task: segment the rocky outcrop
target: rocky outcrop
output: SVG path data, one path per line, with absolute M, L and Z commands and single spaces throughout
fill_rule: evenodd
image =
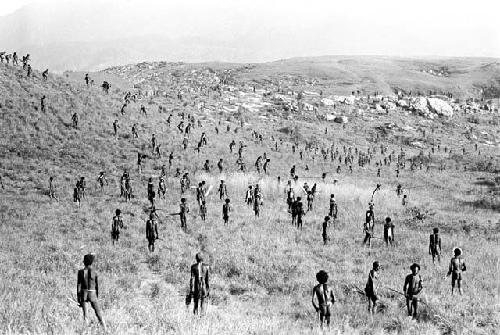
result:
M 427 98 L 427 101 L 428 109 L 432 112 L 441 116 L 452 117 L 453 115 L 453 107 L 445 101 L 437 98 Z

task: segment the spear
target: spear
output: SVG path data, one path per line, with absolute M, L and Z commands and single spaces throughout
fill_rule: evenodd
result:
M 373 201 L 374 194 L 381 189 L 381 184 L 377 184 L 377 185 L 375 189 L 372 193 L 371 201 Z

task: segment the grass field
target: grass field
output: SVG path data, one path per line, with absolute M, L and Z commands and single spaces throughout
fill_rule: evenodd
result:
M 211 119 L 192 106 L 167 98 L 139 101 L 128 108 L 125 116 L 118 114 L 127 83 L 118 83 L 107 96 L 96 87 L 85 87 L 82 78 L 51 76 L 47 82 L 25 78 L 20 70 L 0 64 L 1 121 L 0 170 L 4 186 L 0 191 L 0 257 L 3 268 L 0 311 L 0 334 L 94 334 L 103 333 L 92 312 L 90 327 L 84 325 L 80 309 L 74 302 L 77 270 L 82 267 L 83 254 L 94 251 L 102 288 L 100 299 L 110 334 L 321 334 L 309 297 L 319 269 L 327 270 L 337 299 L 329 333 L 366 334 L 494 334 L 500 326 L 499 304 L 500 288 L 500 220 L 498 147 L 480 144 L 481 155 L 473 150 L 473 142 L 463 137 L 468 115 L 457 115 L 450 121 L 434 120 L 436 131 L 424 138 L 419 132 L 396 131 L 377 144 L 372 141 L 376 126 L 391 120 L 401 126 L 419 124 L 419 117 L 408 115 L 372 115 L 370 122 L 353 116 L 345 128 L 335 124 L 304 119 L 271 121 L 245 114 L 246 126 L 237 133 L 224 131 L 226 123 L 237 128 L 239 121 L 223 113 Z M 416 140 L 454 148 L 455 156 L 439 152 L 432 156 L 430 171 L 405 169 L 397 180 L 393 167 L 383 167 L 379 179 L 374 164 L 362 169 L 355 164 L 352 175 L 342 163 L 342 173 L 334 173 L 338 164 L 304 149 L 304 161 L 290 151 L 293 138 L 277 131 L 285 126 L 300 130 L 302 149 L 307 141 L 329 147 L 332 142 L 341 149 L 343 145 L 365 150 L 383 145 L 397 152 L 403 146 L 409 158 L 421 150 L 404 144 Z M 176 155 L 168 181 L 169 195 L 160 202 L 160 236 L 155 253 L 148 253 L 145 232 L 148 203 L 146 196 L 147 178 L 155 175 L 155 182 L 170 150 Z M 314 210 L 306 215 L 302 232 L 291 226 L 283 191 L 292 164 L 298 165 L 299 183 L 317 183 L 319 192 Z M 189 285 L 189 267 L 201 249 L 212 269 L 210 306 L 204 319 L 193 318 L 183 301 Z M 187 195 L 190 211 L 187 234 L 180 229 L 178 218 L 162 215 L 179 210 L 179 179 L 172 176 L 175 168 L 190 170 L 193 183 L 203 180 L 214 187 L 208 198 L 208 221 L 199 220 L 194 190 Z M 395 223 L 396 248 L 386 248 L 382 241 L 375 239 L 372 249 L 361 247 L 364 213 L 377 182 L 383 187 L 374 197 L 377 223 L 389 215 Z M 423 300 L 418 321 L 408 320 L 402 297 L 386 288 L 401 290 L 411 263 L 419 262 L 424 283 Z M 381 296 L 384 308 L 372 318 L 368 313 L 365 299 L 352 289 L 364 287 L 371 265 L 376 259 L 383 265 Z M 191 112 L 203 121 L 203 128 L 194 128 L 188 151 L 181 150 L 182 138 L 175 128 L 180 119 L 175 113 L 171 129 L 164 123 L 168 115 L 157 111 L 159 105 Z M 462 247 L 467 264 L 464 296 L 451 296 L 450 279 L 443 280 L 454 246 Z M 336 193 L 340 217 L 335 227 L 330 227 L 331 243 L 324 247 L 321 237 L 321 222 L 328 209 L 329 194 Z M 252 210 L 243 203 L 247 185 L 258 183 L 263 187 L 264 205 L 261 217 L 255 219 Z M 162 146 L 164 159 L 148 158 L 141 176 L 134 165 L 138 151 L 150 153 L 149 138 L 154 132 Z M 444 254 L 441 264 L 433 265 L 428 252 L 428 236 L 436 225 L 441 230 Z M 233 209 L 228 227 L 222 223 L 222 204 L 215 192 L 220 179 L 226 180 Z M 228 144 L 233 139 L 246 141 L 245 156 L 250 173 L 238 173 L 234 163 L 238 155 L 229 153 Z M 119 198 L 119 177 L 124 169 L 130 170 L 136 197 L 127 203 Z M 116 208 L 122 209 L 126 229 L 115 247 L 110 242 L 111 219 Z M 79 176 L 86 176 L 89 192 L 80 209 L 72 201 L 72 187 Z M 478 115 L 475 132 L 499 133 L 492 114 Z M 257 175 L 252 162 L 265 151 L 272 160 L 269 176 Z M 214 164 L 223 157 L 229 170 L 222 175 L 200 171 L 206 158 Z M 409 196 L 410 204 L 404 208 L 394 190 L 400 182 Z M 48 198 L 48 176 L 55 176 L 59 201 Z M 203 131 L 208 134 L 208 145 L 198 154 L 192 148 Z M 215 103 L 216 98 L 194 93 L 185 97 L 186 101 Z M 106 171 L 109 184 L 102 193 L 95 181 L 100 171 Z M 49 106 L 45 114 L 39 110 L 39 98 L 46 94 Z M 73 111 L 80 115 L 79 130 L 70 127 Z M 139 126 L 139 139 L 131 140 L 130 128 L 134 122 Z M 261 145 L 251 137 L 254 129 L 266 138 Z M 119 119 L 119 137 L 113 137 L 112 121 Z M 270 136 L 284 139 L 278 153 Z M 148 108 L 149 117 L 138 114 L 141 102 Z M 375 235 L 382 238 L 382 225 L 376 224 Z M 444 172 L 434 168 L 441 163 L 446 165 Z M 217 136 L 213 127 L 223 121 Z M 329 173 L 324 181 L 319 177 L 324 172 Z M 421 212 L 424 220 L 415 218 Z

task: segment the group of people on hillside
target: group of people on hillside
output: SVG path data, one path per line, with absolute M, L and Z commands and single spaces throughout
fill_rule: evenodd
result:
M 419 264 L 413 263 L 410 267 L 411 273 L 405 277 L 402 292 L 383 286 L 382 285 L 379 273 L 382 268 L 378 261 L 374 261 L 372 267 L 369 272 L 364 291 L 360 292 L 365 296 L 368 303 L 368 313 L 375 314 L 377 310 L 377 306 L 380 300 L 380 289 L 383 288 L 401 294 L 405 298 L 408 316 L 417 320 L 419 302 L 424 303 L 421 294 L 424 288 L 423 281 L 420 272 L 421 268 Z M 330 320 L 332 313 L 332 308 L 335 302 L 335 297 L 332 288 L 327 284 L 328 278 L 328 273 L 321 269 L 316 275 L 316 279 L 319 283 L 313 288 L 312 295 L 312 304 L 319 316 L 320 326 L 330 325 Z M 451 276 L 451 292 L 453 295 L 456 287 L 461 295 L 463 294 L 462 287 L 463 274 L 466 270 L 466 265 L 460 248 L 454 248 L 454 255 L 450 261 L 446 277 Z M 435 242 L 431 242 L 429 247 L 433 257 L 438 252 L 435 246 Z M 437 233 L 431 234 L 431 240 L 438 238 Z
M 84 268 L 78 271 L 77 288 L 78 303 L 82 308 L 85 321 L 87 318 L 87 301 L 91 304 L 100 323 L 106 327 L 98 299 L 99 295 L 98 276 L 93 264 L 96 256 L 87 253 L 83 258 Z M 186 298 L 186 303 L 194 302 L 194 314 L 203 314 L 210 293 L 209 274 L 210 267 L 204 263 L 203 255 L 199 252 L 196 256 L 196 263 L 191 266 L 190 291 Z M 321 324 L 329 324 L 335 299 L 334 292 L 328 284 L 328 274 L 322 270 L 315 275 L 318 283 L 313 290 L 312 303 L 319 316 Z M 290 181 L 285 190 L 287 203 L 292 219 L 292 224 L 301 229 L 303 225 L 303 216 L 313 209 L 316 190 L 316 183 L 310 190 L 306 182 L 303 187 L 307 202 L 306 211 L 300 197 L 296 197 Z M 423 285 L 419 264 L 415 263 L 410 266 L 411 273 L 405 277 L 403 291 L 409 316 L 416 318 Z M 374 157 L 376 149 L 363 152 L 357 148 L 353 150 L 344 146 L 343 151 L 333 146 L 320 152 L 325 160 L 330 156 L 331 161 L 347 164 L 351 173 L 353 162 L 357 156 L 359 166 L 369 165 Z M 378 262 L 374 262 L 369 274 L 364 293 L 367 299 L 369 313 L 375 313 L 380 297 L 379 291 L 380 285 L 379 272 L 382 268 Z M 158 216 L 155 209 L 155 193 L 150 179 L 148 186 L 148 199 L 151 205 L 151 211 L 146 223 L 146 236 L 149 252 L 155 252 L 155 241 L 159 239 L 158 228 Z M 462 295 L 462 274 L 466 269 L 461 249 L 455 248 L 453 257 L 450 262 L 448 274 L 452 280 L 452 294 L 457 287 Z M 263 198 L 259 184 L 250 185 L 245 195 L 245 202 L 252 207 L 256 218 L 260 215 Z M 329 239 L 327 228 L 338 220 L 338 207 L 334 194 L 331 194 L 328 214 L 324 218 L 322 233 L 323 243 L 327 244 Z M 225 183 L 222 179 L 218 191 L 222 206 L 222 222 L 228 225 L 232 208 Z M 111 227 L 111 238 L 113 245 L 119 242 L 121 230 L 126 229 L 120 208 L 115 210 Z M 370 202 L 364 226 L 365 237 L 363 244 L 371 245 L 375 222 L 373 202 Z M 429 251 L 433 261 L 440 261 L 442 240 L 436 227 L 429 241 Z M 187 198 L 181 197 L 178 212 L 170 215 L 179 215 L 181 228 L 187 232 L 187 216 L 189 209 Z M 80 177 L 73 190 L 73 199 L 79 206 L 85 195 L 86 186 L 85 177 Z M 387 246 L 394 246 L 394 224 L 391 218 L 387 217 L 384 224 L 384 240 Z M 202 220 L 206 219 L 206 201 L 207 191 L 203 184 L 197 188 L 197 199 Z M 128 172 L 124 172 L 120 183 L 121 195 L 130 201 L 132 194 Z M 186 136 L 183 145 L 185 150 L 188 143 L 187 139 L 195 125 L 194 118 L 188 115 L 188 125 L 184 127 L 183 120 L 178 126 L 179 131 Z M 257 158 L 255 165 L 257 172 L 267 174 L 270 160 L 265 154 Z M 0 61 L 18 65 L 17 53 L 10 55 L 0 54 Z M 243 152 L 246 145 L 240 140 L 237 165 L 244 171 Z M 153 133 L 151 140 L 152 152 L 160 158 L 160 145 Z M 390 166 L 392 160 L 396 160 L 394 152 L 378 162 L 376 166 Z M 181 179 L 181 194 L 190 188 L 189 177 L 186 172 Z M 32 72 L 29 54 L 22 59 L 23 66 L 30 78 Z M 400 168 L 404 169 L 405 154 L 402 149 L 397 159 L 397 177 Z M 49 178 L 49 197 L 56 199 L 54 177 Z M 203 132 L 198 143 L 198 152 L 208 144 L 207 135 Z M 108 183 L 102 171 L 97 180 L 102 190 Z M 145 155 L 138 153 L 138 169 L 141 174 Z M 133 97 L 128 93 L 120 113 L 125 114 L 125 108 Z M 72 115 L 72 126 L 78 130 L 78 113 Z M 161 176 L 158 195 L 166 190 L 165 181 Z M 105 80 L 101 86 L 104 93 L 109 94 L 110 84 Z M 263 136 L 255 131 L 253 135 L 258 143 L 263 144 Z M 294 165 L 290 173 L 293 181 L 297 182 L 298 178 Z M 87 86 L 93 86 L 93 81 L 86 73 L 85 80 Z M 45 95 L 40 100 L 42 112 L 46 110 Z M 114 121 L 113 126 L 115 137 L 118 133 L 118 119 Z M 225 169 L 222 157 L 218 165 L 220 174 Z M 211 167 L 207 159 L 203 170 L 209 173 Z M 230 153 L 237 144 L 234 140 L 229 145 Z M 316 155 L 318 148 L 305 148 Z M 387 148 L 381 146 L 380 153 L 385 156 Z M 133 138 L 138 138 L 137 129 L 133 127 Z M 140 111 L 147 117 L 146 108 L 142 105 Z M 397 190 L 398 196 L 402 194 L 402 188 L 399 184 Z M 47 79 L 48 69 L 42 73 L 42 78 Z M 169 158 L 169 166 L 172 166 L 173 152 Z M 278 152 L 278 144 L 275 140 L 275 148 Z M 299 159 L 304 159 L 302 150 Z M 376 173 L 380 178 L 380 167 Z M 417 165 L 412 162 L 412 170 Z M 340 164 L 336 170 L 340 174 Z M 197 126 L 201 127 L 199 119 Z M 405 194 L 403 200 L 407 199 Z

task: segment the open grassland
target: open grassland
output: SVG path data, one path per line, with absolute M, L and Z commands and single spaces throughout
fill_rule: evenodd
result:
M 498 147 L 481 146 L 482 155 L 473 152 L 471 143 L 466 143 L 468 154 L 453 161 L 442 152 L 435 155 L 433 165 L 447 161 L 447 170 L 404 170 L 396 180 L 394 168 L 383 167 L 381 178 L 376 178 L 376 167 L 355 167 L 351 175 L 342 163 L 342 174 L 333 173 L 338 165 L 306 151 L 302 162 L 290 149 L 292 139 L 277 131 L 283 127 L 297 127 L 302 143 L 313 141 L 357 147 L 364 150 L 371 145 L 372 125 L 386 121 L 382 116 L 371 123 L 354 119 L 345 127 L 306 121 L 271 123 L 251 115 L 246 116 L 247 125 L 237 133 L 224 131 L 227 123 L 234 129 L 240 122 L 225 115 L 212 118 L 171 100 L 143 101 L 132 105 L 123 117 L 119 113 L 123 91 L 113 88 L 108 96 L 94 88 L 88 88 L 70 78 L 52 77 L 46 82 L 21 77 L 21 72 L 1 65 L 0 82 L 2 128 L 0 166 L 5 189 L 0 190 L 0 257 L 3 270 L 1 277 L 0 332 L 7 334 L 94 334 L 102 332 L 93 315 L 90 328 L 83 324 L 80 310 L 73 301 L 76 289 L 76 272 L 80 267 L 83 254 L 94 251 L 101 282 L 101 302 L 110 334 L 290 334 L 321 333 L 309 299 L 316 272 L 322 269 L 328 271 L 337 300 L 333 313 L 331 333 L 368 334 L 398 333 L 411 334 L 494 334 L 499 327 L 500 224 L 498 198 L 494 198 L 495 174 L 487 171 L 462 171 L 462 161 L 471 166 L 488 159 L 498 165 Z M 169 195 L 156 206 L 161 209 L 160 238 L 155 253 L 148 253 L 145 235 L 145 220 L 147 216 L 146 183 L 150 176 L 158 177 L 160 166 L 167 163 L 167 159 L 147 159 L 144 173 L 139 175 L 134 163 L 138 152 L 150 152 L 149 140 L 152 133 L 156 133 L 165 155 L 173 149 L 176 157 L 167 184 Z M 304 181 L 319 184 L 313 212 L 306 213 L 304 230 L 295 230 L 287 213 L 283 190 L 291 164 L 297 164 L 299 176 L 315 177 L 298 181 L 297 192 Z M 189 276 L 189 267 L 201 249 L 212 269 L 211 297 L 207 315 L 203 319 L 194 318 L 184 304 Z M 173 169 L 190 169 L 193 183 L 203 180 L 214 187 L 208 197 L 208 217 L 206 223 L 200 220 L 193 189 L 187 195 L 190 210 L 187 234 L 180 230 L 178 218 L 163 215 L 177 211 L 180 197 L 178 178 L 173 178 Z M 376 237 L 382 237 L 382 220 L 389 215 L 396 224 L 396 248 L 386 248 L 381 240 L 375 239 L 372 249 L 361 247 L 364 213 L 376 183 L 382 183 L 382 190 L 375 194 Z M 425 288 L 418 323 L 407 319 L 403 298 L 387 288 L 401 291 L 404 279 L 412 262 L 420 263 Z M 203 127 L 194 129 L 188 152 L 181 149 L 182 138 L 174 129 L 180 118 L 176 115 L 171 129 L 165 123 L 166 115 L 157 112 L 157 104 L 193 112 L 202 119 Z M 354 290 L 364 287 L 368 272 L 374 259 L 382 264 L 382 310 L 372 318 L 367 314 L 365 298 Z M 463 248 L 468 267 L 465 277 L 465 296 L 450 296 L 450 279 L 442 280 L 454 246 Z M 451 149 L 463 140 L 464 117 L 458 116 L 451 124 L 436 122 L 435 140 Z M 321 238 L 321 222 L 327 211 L 329 194 L 335 193 L 339 206 L 339 221 L 330 229 L 331 243 L 324 247 Z M 263 187 L 264 203 L 261 217 L 256 218 L 243 201 L 247 185 L 258 183 Z M 434 226 L 441 228 L 444 254 L 441 264 L 433 265 L 428 251 L 428 236 Z M 228 144 L 233 139 L 243 139 L 248 145 L 244 153 L 250 173 L 237 173 L 234 162 L 238 156 L 229 153 Z M 233 208 L 229 225 L 224 227 L 222 220 L 222 203 L 215 191 L 220 179 L 226 180 Z M 125 167 L 131 171 L 135 197 L 128 204 L 119 198 L 119 176 Z M 122 209 L 126 228 L 117 246 L 111 246 L 110 235 L 111 219 L 116 208 Z M 72 201 L 72 187 L 80 175 L 88 180 L 88 194 L 79 209 Z M 271 157 L 270 176 L 258 175 L 253 167 L 256 157 L 265 152 Z M 208 158 L 214 164 L 223 157 L 229 170 L 222 174 L 201 172 L 202 163 Z M 398 182 L 409 188 L 410 205 L 404 208 L 394 190 Z M 47 197 L 47 182 L 50 175 L 56 176 L 58 202 Z M 207 133 L 209 143 L 199 155 L 192 148 L 203 130 Z M 109 184 L 102 193 L 95 181 L 100 170 L 107 172 Z M 272 151 L 269 136 L 284 137 L 280 152 Z M 417 122 L 416 117 L 391 115 L 389 120 L 409 124 Z M 44 113 L 37 109 L 41 94 L 48 96 L 48 111 Z M 388 138 L 382 143 L 397 151 L 402 144 L 396 138 Z M 76 111 L 80 116 L 79 129 L 71 128 L 71 114 Z M 131 140 L 130 128 L 133 123 L 139 124 L 139 139 Z M 119 137 L 114 138 L 111 125 L 114 119 L 120 119 Z M 253 129 L 264 135 L 264 143 L 255 142 L 251 136 Z M 147 105 L 149 117 L 140 116 L 138 110 L 141 102 Z M 495 132 L 486 121 L 478 127 Z M 220 119 L 221 134 L 216 135 L 214 129 Z M 320 177 L 323 171 L 329 173 L 323 182 Z M 324 127 L 331 130 L 323 137 Z M 405 147 L 413 155 L 417 150 Z

